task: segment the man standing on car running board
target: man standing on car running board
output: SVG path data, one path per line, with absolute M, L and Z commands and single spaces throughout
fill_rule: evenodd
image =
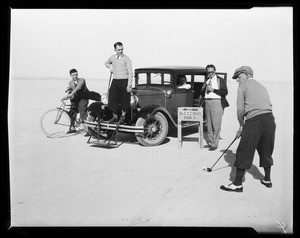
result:
M 126 110 L 130 107 L 130 100 L 132 88 L 132 80 L 133 74 L 131 61 L 129 57 L 123 54 L 123 45 L 120 41 L 114 44 L 114 49 L 116 54 L 111 56 L 105 63 L 105 66 L 110 69 L 111 73 L 113 73 L 113 79 L 111 85 L 109 89 L 108 101 L 108 105 L 109 109 L 113 112 L 113 117 L 109 121 L 109 123 L 115 123 L 119 121 L 117 115 L 119 104 L 121 105 L 122 113 L 121 118 L 120 116 L 119 124 L 124 123 Z

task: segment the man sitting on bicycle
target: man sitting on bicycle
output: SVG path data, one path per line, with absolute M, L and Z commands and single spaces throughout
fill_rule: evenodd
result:
M 70 70 L 70 75 L 72 79 L 69 83 L 69 87 L 67 88 L 65 92 L 68 92 L 68 95 L 63 98 L 62 99 L 62 100 L 66 100 L 70 99 L 71 104 L 71 108 L 69 112 L 71 120 L 71 124 L 70 129 L 68 133 L 76 133 L 76 130 L 74 125 L 78 111 L 80 115 L 79 123 L 83 123 L 87 113 L 87 108 L 89 100 L 85 95 L 89 92 L 89 91 L 86 85 L 85 79 L 81 78 L 78 78 L 78 72 L 75 68 Z

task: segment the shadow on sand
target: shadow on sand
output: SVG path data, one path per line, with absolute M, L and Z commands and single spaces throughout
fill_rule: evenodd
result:
M 231 169 L 229 177 L 231 177 L 228 179 L 232 182 L 234 181 L 236 173 L 236 168 L 234 165 L 235 160 L 236 158 L 236 154 L 233 153 L 232 150 L 227 150 L 227 151 L 224 155 L 224 159 L 228 164 L 228 166 L 220 168 L 219 169 L 225 168 L 227 167 L 231 167 Z M 259 180 L 263 179 L 264 177 L 264 176 L 255 165 L 252 164 L 251 168 L 247 170 L 246 169 L 246 173 L 249 173 L 254 179 Z M 245 177 L 244 175 L 243 182 L 245 181 Z M 222 154 L 225 150 L 221 150 Z M 216 168 L 215 170 L 217 170 Z
M 116 148 L 123 144 L 131 144 L 139 146 L 142 146 L 137 140 L 134 134 L 128 133 L 120 133 L 122 132 L 118 133 L 117 138 L 117 140 L 115 136 L 112 137 L 110 142 L 109 145 L 111 146 L 107 146 L 108 140 L 99 140 L 99 143 L 97 143 L 97 139 L 93 138 L 91 138 L 89 143 L 91 147 L 105 148 L 109 149 Z M 165 138 L 165 140 L 158 146 L 166 144 L 170 142 L 170 140 L 169 138 Z M 87 141 L 89 138 L 90 137 L 87 137 Z
M 193 134 L 197 134 L 198 133 L 198 126 L 193 126 L 185 128 L 182 131 L 182 136 L 184 137 L 189 136 Z M 173 137 L 177 138 L 177 129 L 175 126 L 171 126 L 169 129 L 168 137 Z M 204 122 L 203 127 L 203 138 L 205 143 L 208 144 L 208 141 L 207 128 Z M 195 136 L 197 137 L 188 138 L 184 138 L 185 141 L 197 141 L 198 139 L 197 135 Z M 221 134 L 219 139 L 221 140 L 223 139 Z M 224 151 L 223 149 L 222 153 Z
M 52 137 L 55 138 L 65 138 L 79 135 L 83 135 L 84 133 L 83 132 L 78 130 L 79 131 L 77 131 L 74 133 L 68 133 L 62 136 L 58 137 Z

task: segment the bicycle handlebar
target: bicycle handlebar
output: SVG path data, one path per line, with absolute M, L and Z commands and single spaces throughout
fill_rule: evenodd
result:
M 73 105 L 71 104 L 67 104 L 66 100 L 67 101 L 68 100 L 61 99 L 62 105 L 59 107 L 62 108 L 71 107 Z
M 61 100 L 62 103 L 61 108 L 64 108 L 68 106 L 66 102 L 66 100 L 62 99 Z

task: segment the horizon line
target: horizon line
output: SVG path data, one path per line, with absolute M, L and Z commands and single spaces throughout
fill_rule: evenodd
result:
M 18 76 L 16 77 L 9 77 L 9 79 L 14 80 L 64 80 L 68 78 L 66 77 L 58 77 L 54 76 L 40 77 L 32 77 L 26 76 L 22 77 Z M 271 80 L 259 80 L 257 81 L 266 82 L 275 82 L 288 83 L 292 83 L 295 81 L 293 80 L 289 81 Z M 110 80 L 107 78 L 85 78 L 83 79 L 90 80 L 97 80 L 101 81 Z M 232 79 L 230 78 L 227 79 L 227 84 L 228 82 L 228 81 L 231 82 L 231 80 L 229 81 L 228 79 Z

